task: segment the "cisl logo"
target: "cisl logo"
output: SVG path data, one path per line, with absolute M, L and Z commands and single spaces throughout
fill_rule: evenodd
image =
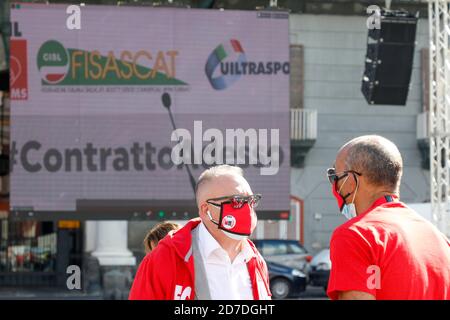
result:
M 28 100 L 28 79 L 27 56 L 27 44 L 26 40 L 22 39 L 11 39 L 10 44 L 10 80 L 11 100 Z
M 101 52 L 97 49 L 88 50 L 84 49 L 67 47 L 55 40 L 48 40 L 42 44 L 37 53 L 37 65 L 43 86 L 114 85 L 150 85 L 183 86 L 188 84 L 176 78 L 177 65 L 179 52 L 175 50 L 142 50 L 132 51 L 124 49 Z
M 69 56 L 67 51 L 61 43 L 51 40 L 44 43 L 39 50 L 37 58 L 37 64 L 42 80 L 50 84 L 56 84 L 62 81 L 66 76 L 68 72 L 69 68 Z

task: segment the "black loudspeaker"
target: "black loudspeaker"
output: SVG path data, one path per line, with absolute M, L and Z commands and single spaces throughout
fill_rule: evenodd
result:
M 368 32 L 367 50 L 365 64 L 365 69 L 363 77 L 361 90 L 365 98 L 369 104 L 400 105 L 405 105 L 408 94 L 413 62 L 417 22 L 418 20 L 417 16 L 411 14 L 403 11 L 381 11 L 380 29 L 373 29 Z

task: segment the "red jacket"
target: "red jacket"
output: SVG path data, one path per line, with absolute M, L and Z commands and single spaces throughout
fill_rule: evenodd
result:
M 195 296 L 195 279 L 194 264 L 191 245 L 192 240 L 191 231 L 201 222 L 201 218 L 196 218 L 189 221 L 183 228 L 171 233 L 159 242 L 158 246 L 149 254 L 143 259 L 137 271 L 129 296 L 129 300 L 142 300 L 146 299 L 163 300 L 192 300 Z M 265 262 L 257 250 L 252 242 L 248 240 L 255 253 L 254 257 L 248 261 L 247 265 L 253 289 L 253 294 L 255 301 L 260 299 L 259 292 L 264 292 L 266 296 L 271 296 L 269 285 L 269 279 L 268 270 Z

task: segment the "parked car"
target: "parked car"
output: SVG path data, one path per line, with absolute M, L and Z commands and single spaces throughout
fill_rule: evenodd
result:
M 312 260 L 312 256 L 307 251 L 298 241 L 294 240 L 266 239 L 259 240 L 254 240 L 255 245 L 266 261 L 273 262 L 299 270 L 306 274 L 307 274 L 307 269 L 308 263 Z
M 307 282 L 307 277 L 304 273 L 297 269 L 271 262 L 267 261 L 267 263 L 269 274 L 270 287 L 272 294 L 272 299 L 284 299 L 290 297 L 294 297 L 298 296 L 301 292 L 305 291 Z
M 313 258 L 308 268 L 309 278 L 309 284 L 313 286 L 319 286 L 323 287 L 326 292 L 330 274 L 331 266 L 330 253 L 330 249 L 323 249 L 317 254 Z

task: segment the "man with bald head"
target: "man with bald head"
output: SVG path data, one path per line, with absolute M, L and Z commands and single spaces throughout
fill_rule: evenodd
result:
M 256 227 L 257 217 L 254 209 L 262 196 L 253 193 L 240 168 L 227 165 L 221 165 L 205 170 L 199 177 L 196 188 L 196 200 L 199 212 L 199 218 L 192 219 L 182 228 L 171 233 L 163 239 L 153 251 L 145 257 L 139 267 L 130 292 L 129 299 L 140 299 L 183 300 L 187 299 L 214 300 L 254 300 L 270 299 L 269 278 L 266 264 L 254 245 L 248 238 Z
M 330 244 L 330 255 L 332 266 L 327 290 L 328 296 L 333 299 L 450 299 L 450 242 L 437 228 L 400 201 L 399 191 L 403 168 L 402 156 L 394 143 L 380 136 L 370 135 L 356 138 L 346 143 L 339 151 L 333 168 L 328 169 L 327 174 L 340 211 L 349 220 L 334 231 Z

